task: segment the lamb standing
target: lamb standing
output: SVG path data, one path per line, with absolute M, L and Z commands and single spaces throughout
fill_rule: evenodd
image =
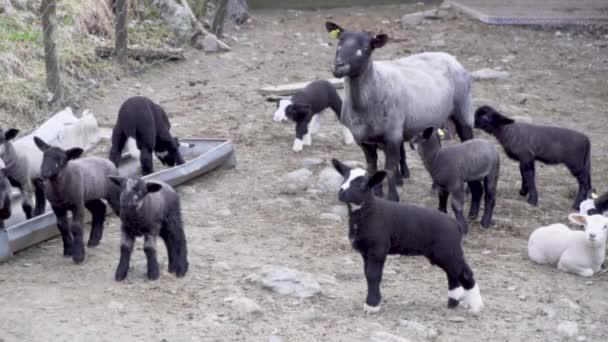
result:
M 101 199 L 107 201 L 117 215 L 119 211 L 119 190 L 109 181 L 108 176 L 119 175 L 116 167 L 108 160 L 97 157 L 89 157 L 77 159 L 83 154 L 83 148 L 73 148 L 66 150 L 49 145 L 38 137 L 34 137 L 34 142 L 43 153 L 43 159 L 41 169 L 41 175 L 44 179 L 46 188 L 45 193 L 57 218 L 57 226 L 61 233 L 64 247 L 64 256 L 71 256 L 75 264 L 84 261 L 85 255 L 83 240 L 83 232 L 85 208 L 91 212 L 92 218 L 92 226 L 88 243 L 88 247 L 96 247 L 102 239 L 106 210 L 106 206 Z M 72 211 L 72 221 L 71 226 L 67 216 L 68 211 Z
M 608 217 L 601 215 L 588 215 L 571 214 L 568 219 L 573 223 L 584 227 L 584 231 L 570 229 L 562 224 L 554 224 L 536 229 L 531 235 L 528 242 L 528 254 L 530 259 L 539 264 L 547 264 L 555 266 L 562 271 L 580 275 L 587 278 L 600 271 L 606 255 L 606 241 L 608 234 Z
M 140 159 L 143 176 L 154 172 L 153 167 L 152 152 L 156 155 L 163 164 L 171 167 L 185 163 L 179 150 L 180 142 L 170 134 L 170 123 L 166 113 L 162 107 L 145 97 L 136 96 L 128 99 L 120 107 L 117 120 L 112 135 L 112 144 L 109 158 L 117 167 L 120 160 L 122 152 L 129 138 L 135 139 L 137 147 L 140 151 Z
M 469 307 L 472 313 L 479 313 L 483 307 L 483 303 L 478 286 L 473 277 L 473 273 L 465 260 L 461 243 L 463 233 L 459 224 L 449 216 L 438 211 L 411 205 L 392 202 L 374 196 L 372 189 L 383 181 L 387 174 L 385 171 L 377 171 L 370 177 L 365 170 L 358 168 L 352 169 L 335 159 L 332 161 L 335 168 L 345 179 L 339 191 L 339 200 L 347 204 L 349 215 L 349 239 L 353 248 L 359 252 L 363 258 L 365 275 L 368 286 L 368 293 L 364 308 L 365 313 L 379 312 L 381 300 L 380 286 L 384 264 L 388 254 L 413 255 L 423 255 L 433 264 L 438 266 L 446 272 L 448 280 L 448 308 L 455 308 L 462 298 L 464 306 Z
M 5 173 L 5 166 L 0 159 L 0 229 L 5 229 L 4 221 L 8 219 L 11 215 L 11 186 L 9 181 Z
M 508 157 L 513 160 L 519 161 L 522 180 L 520 195 L 524 196 L 528 195 L 528 203 L 534 206 L 538 205 L 538 195 L 535 180 L 535 160 L 540 161 L 546 164 L 565 164 L 568 169 L 577 180 L 579 185 L 579 190 L 572 207 L 577 210 L 591 189 L 591 169 L 590 154 L 591 146 L 589 138 L 582 133 L 569 129 L 559 127 L 539 125 L 522 122 L 517 122 L 501 114 L 489 106 L 480 106 L 475 113 L 475 126 L 496 137 Z
M 500 158 L 496 147 L 487 141 L 480 139 L 473 139 L 457 145 L 441 147 L 440 138 L 433 127 L 429 127 L 422 133 L 413 138 L 410 144 L 418 153 L 433 181 L 433 184 L 439 187 L 439 210 L 446 213 L 448 195 L 452 194 L 451 205 L 457 220 L 463 227 L 464 234 L 468 233 L 468 225 L 463 214 L 465 195 L 464 183 L 467 182 L 471 191 L 472 199 L 469 215 L 469 219 L 476 219 L 480 209 L 481 198 L 484 193 L 485 206 L 484 213 L 481 223 L 482 227 L 486 228 L 490 226 L 496 199 L 496 191 L 500 168 Z
M 372 175 L 377 169 L 377 148 L 383 149 L 386 157 L 385 169 L 389 171 L 389 200 L 399 201 L 399 196 L 395 187 L 403 182 L 398 176 L 397 167 L 403 142 L 408 141 L 416 134 L 428 127 L 444 125 L 450 117 L 454 123 L 459 137 L 463 141 L 473 138 L 473 114 L 470 109 L 471 97 L 471 80 L 468 73 L 454 57 L 445 53 L 423 53 L 392 61 L 373 62 L 371 57 L 374 50 L 387 44 L 388 36 L 383 33 L 372 37 L 369 33 L 348 31 L 331 22 L 327 22 L 326 27 L 330 34 L 339 38 L 333 70 L 334 76 L 340 78 L 344 77 L 345 95 L 341 116 L 342 123 L 350 129 L 357 143 L 365 154 L 368 170 Z M 409 171 L 406 165 L 404 175 L 409 178 Z M 376 193 L 381 195 L 382 189 L 378 186 Z
M 156 239 L 159 235 L 163 240 L 166 246 L 168 257 L 168 269 L 170 273 L 174 273 L 177 277 L 183 277 L 188 269 L 186 238 L 184 233 L 178 194 L 167 184 L 162 182 L 147 182 L 139 178 L 110 177 L 110 180 L 122 189 L 120 197 L 120 212 L 122 237 L 120 260 L 115 275 L 116 282 L 126 278 L 128 271 L 135 238 L 144 235 L 144 250 L 147 260 L 147 277 L 151 280 L 159 279 L 159 267 L 156 254 Z

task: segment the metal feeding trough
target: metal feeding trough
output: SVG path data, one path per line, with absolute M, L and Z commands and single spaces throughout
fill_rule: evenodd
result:
M 179 139 L 189 147 L 180 146 L 180 151 L 187 162 L 182 165 L 160 170 L 143 178 L 149 180 L 163 181 L 174 187 L 218 168 L 230 169 L 236 166 L 236 156 L 232 142 L 224 139 Z M 30 220 L 26 220 L 21 208 L 20 199 L 16 198 L 12 204 L 13 213 L 10 219 L 5 221 L 6 229 L 0 231 L 0 261 L 4 261 L 10 258 L 14 253 L 59 235 L 59 231 L 56 227 L 56 217 L 47 202 L 47 212 Z M 119 173 L 124 176 L 132 176 L 140 174 L 140 161 L 127 153 L 123 155 L 119 168 Z M 86 222 L 90 222 L 89 216 Z

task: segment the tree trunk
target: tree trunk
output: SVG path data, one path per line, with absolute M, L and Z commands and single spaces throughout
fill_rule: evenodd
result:
M 56 0 L 43 0 L 41 4 L 41 8 L 45 55 L 46 75 L 47 77 L 46 82 L 47 88 L 52 95 L 51 102 L 63 102 L 63 89 L 61 84 L 60 75 L 59 63 L 56 48 L 55 36 L 56 26 Z
M 219 0 L 217 5 L 212 24 L 212 32 L 219 38 L 221 38 L 223 29 L 225 16 L 226 16 L 228 0 Z
M 126 68 L 128 64 L 128 56 L 127 52 L 128 38 L 127 21 L 128 23 L 128 7 L 127 0 L 116 0 L 115 4 L 116 8 L 116 25 L 115 42 L 116 60 L 119 65 Z

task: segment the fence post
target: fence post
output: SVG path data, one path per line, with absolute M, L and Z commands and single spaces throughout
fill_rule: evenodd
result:
M 126 68 L 128 64 L 127 45 L 128 47 L 128 30 L 127 26 L 128 18 L 128 5 L 127 0 L 115 0 L 116 20 L 115 45 L 116 59 L 117 63 L 121 66 Z
M 61 83 L 60 76 L 59 63 L 56 48 L 55 34 L 56 28 L 56 0 L 42 0 L 41 5 L 42 24 L 45 55 L 46 77 L 46 85 L 48 90 L 52 95 L 51 102 L 63 102 L 63 89 Z

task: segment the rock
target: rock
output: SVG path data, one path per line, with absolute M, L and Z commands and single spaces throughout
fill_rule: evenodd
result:
M 255 314 L 262 313 L 261 307 L 254 301 L 246 297 L 229 297 L 224 299 L 224 302 L 230 303 L 233 308 L 237 309 L 240 313 L 247 314 Z
M 218 52 L 219 51 L 219 47 L 218 38 L 213 34 L 208 34 L 203 38 L 201 43 L 200 45 L 202 46 L 202 50 L 208 53 Z
M 298 319 L 303 321 L 308 322 L 314 321 L 319 319 L 322 317 L 321 313 L 314 309 L 315 308 L 310 308 L 301 312 L 297 315 Z
M 10 0 L 0 0 L 0 13 L 10 13 L 14 11 L 12 4 L 11 4 Z
M 312 157 L 309 157 L 302 159 L 301 163 L 304 168 L 309 168 L 322 164 L 324 161 L 324 159 L 320 158 Z
M 491 250 L 485 250 L 481 252 L 481 255 L 490 255 L 492 253 Z
M 340 216 L 344 218 L 348 216 L 348 210 L 346 206 L 344 205 L 338 205 L 333 207 L 332 206 L 331 212 Z
M 438 39 L 436 40 L 432 40 L 430 44 L 431 47 L 438 48 L 445 47 L 446 45 L 445 41 L 442 39 Z
M 342 218 L 340 215 L 333 213 L 322 213 L 320 217 L 323 221 L 324 220 L 332 221 L 340 223 L 342 222 Z
M 185 43 L 189 41 L 193 34 L 192 27 L 191 17 L 184 7 L 179 4 L 174 0 L 158 0 L 158 4 L 160 8 L 161 17 L 165 21 L 167 25 L 173 32 L 180 42 Z
M 295 194 L 299 192 L 304 191 L 308 188 L 309 184 L 309 179 L 312 174 L 310 170 L 303 168 L 287 174 L 283 182 L 281 193 L 290 194 Z
M 229 265 L 227 263 L 223 262 L 217 262 L 212 265 L 212 269 L 215 271 L 228 271 L 231 269 Z
M 531 122 L 533 121 L 532 118 L 530 116 L 520 115 L 516 115 L 518 116 L 512 116 L 511 118 L 516 121 L 519 122 L 533 123 Z
M 337 193 L 344 180 L 342 176 L 332 167 L 325 167 L 321 172 L 319 176 L 319 189 L 324 192 L 335 192 Z
M 410 336 L 412 335 L 421 338 L 427 339 L 433 341 L 438 337 L 438 332 L 432 328 L 428 328 L 422 324 L 414 321 L 406 320 L 401 320 L 400 325 L 408 331 L 407 335 Z
M 563 35 L 561 31 L 557 30 L 559 31 L 556 31 L 554 35 L 557 37 L 561 37 Z
M 511 54 L 506 56 L 502 58 L 501 57 L 501 62 L 504 63 L 509 63 L 515 59 L 515 55 Z
M 519 296 L 518 294 L 518 299 L 521 301 L 525 301 L 527 300 L 527 296 L 524 294 L 520 294 Z
M 223 217 L 227 217 L 231 215 L 232 214 L 230 210 L 226 208 L 224 209 L 222 209 L 218 211 L 217 212 L 218 215 Z
M 553 308 L 546 306 L 544 306 L 538 310 L 538 313 L 542 316 L 546 316 L 549 318 L 553 318 L 555 315 L 555 311 Z
M 370 342 L 410 342 L 410 340 L 408 339 L 397 336 L 384 331 L 376 331 L 371 334 L 370 338 Z
M 322 292 L 321 283 L 330 284 L 330 283 L 337 284 L 334 277 L 327 275 L 315 275 L 308 273 L 299 271 L 282 266 L 272 265 L 263 265 L 257 272 L 250 275 L 245 278 L 246 281 L 259 284 L 263 287 L 282 295 L 290 296 L 302 299 L 312 297 Z
M 579 336 L 575 339 L 579 342 L 583 342 L 587 341 L 587 338 L 584 336 Z
M 415 26 L 421 24 L 424 19 L 424 12 L 417 12 L 415 13 L 407 14 L 401 17 L 401 23 L 402 27 L 413 26 Z
M 268 340 L 268 342 L 282 342 L 283 340 L 279 336 L 275 335 L 271 335 Z
M 465 322 L 465 318 L 461 316 L 452 316 L 448 317 L 448 319 L 449 322 L 460 323 Z
M 343 163 L 349 167 L 352 168 L 359 168 L 366 169 L 367 167 L 365 163 L 363 162 L 350 160 L 348 161 L 344 161 Z
M 494 69 L 488 68 L 484 68 L 478 70 L 471 73 L 472 78 L 475 80 L 503 80 L 509 78 L 510 76 L 509 72 L 503 71 L 499 71 Z
M 563 321 L 558 325 L 557 330 L 560 334 L 571 338 L 577 335 L 578 333 L 578 324 L 574 322 L 570 321 Z

